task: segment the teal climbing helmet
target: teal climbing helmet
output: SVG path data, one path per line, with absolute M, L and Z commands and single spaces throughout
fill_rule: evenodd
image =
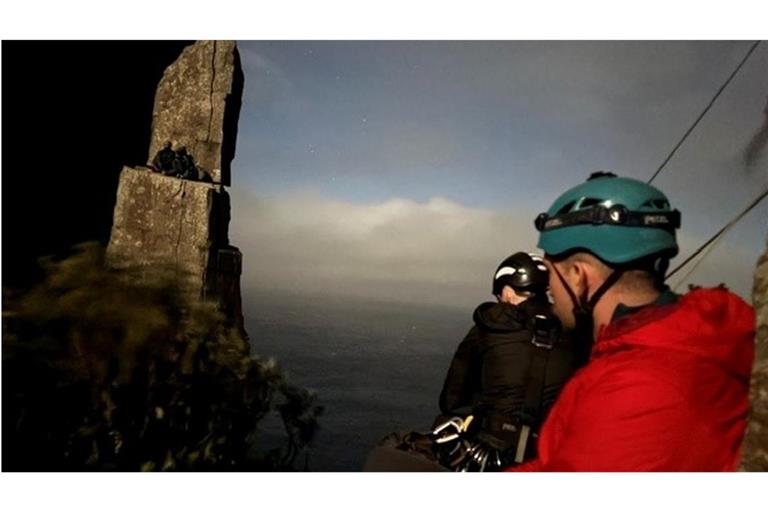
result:
M 540 234 L 538 245 L 547 255 L 556 257 L 578 250 L 587 250 L 607 263 L 623 264 L 653 256 L 674 257 L 679 251 L 674 230 L 680 227 L 680 211 L 672 210 L 666 196 L 655 187 L 634 179 L 618 177 L 612 173 L 599 172 L 591 175 L 586 182 L 570 189 L 557 198 L 548 211 L 539 215 L 534 222 Z

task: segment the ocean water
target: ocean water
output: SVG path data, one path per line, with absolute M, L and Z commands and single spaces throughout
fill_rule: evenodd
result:
M 243 310 L 253 352 L 262 356 L 275 357 L 291 381 L 316 391 L 325 410 L 320 419 L 321 427 L 309 451 L 308 469 L 312 471 L 360 471 L 368 453 L 378 440 L 394 430 L 426 430 L 438 412 L 438 397 L 452 355 L 471 325 L 471 311 L 449 307 L 401 304 L 352 298 L 296 296 L 280 292 L 251 290 L 243 295 Z M 270 417 L 263 426 L 262 441 L 268 444 L 279 429 L 279 420 Z

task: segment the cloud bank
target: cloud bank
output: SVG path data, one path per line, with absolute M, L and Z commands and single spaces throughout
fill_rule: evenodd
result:
M 491 275 L 499 261 L 517 250 L 534 250 L 536 241 L 531 212 L 504 212 L 466 207 L 440 197 L 421 202 L 396 198 L 373 204 L 360 204 L 331 200 L 307 194 L 276 198 L 260 198 L 235 192 L 233 196 L 233 218 L 231 238 L 241 249 L 245 257 L 243 287 L 261 287 L 318 293 L 342 293 L 384 299 L 470 306 L 490 298 Z
M 244 253 L 243 289 L 275 289 L 311 294 L 347 295 L 395 301 L 453 305 L 470 308 L 482 301 L 491 299 L 490 290 L 491 275 L 501 259 L 518 250 L 535 250 L 537 235 L 531 221 L 537 212 L 520 209 L 504 211 L 472 208 L 441 198 L 433 198 L 425 202 L 396 198 L 376 203 L 357 203 L 333 200 L 310 194 L 297 194 L 280 197 L 258 197 L 234 190 L 232 200 L 233 210 L 230 238 Z M 745 298 L 749 297 L 755 257 L 737 248 L 726 239 L 714 249 L 704 262 L 678 290 L 685 291 L 688 282 L 709 285 L 725 282 Z M 673 267 L 704 240 L 684 235 L 680 238 L 681 254 L 673 263 Z M 690 265 L 671 280 L 674 285 L 689 270 Z

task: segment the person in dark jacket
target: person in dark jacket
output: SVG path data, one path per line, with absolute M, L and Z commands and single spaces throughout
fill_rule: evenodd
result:
M 540 256 L 519 252 L 504 260 L 494 272 L 492 292 L 498 301 L 481 304 L 474 312 L 474 325 L 459 346 L 451 362 L 439 400 L 441 413 L 430 432 L 393 432 L 383 439 L 367 457 L 364 471 L 489 471 L 531 459 L 535 454 L 535 436 L 539 426 L 560 389 L 573 371 L 573 357 L 569 342 L 559 336 L 559 323 L 551 312 L 547 296 L 548 272 Z
M 474 325 L 458 347 L 449 367 L 439 401 L 441 414 L 434 423 L 436 427 L 452 417 L 466 418 L 471 415 L 474 426 L 465 437 L 473 441 L 475 459 L 464 460 L 456 455 L 449 464 L 469 469 L 491 468 L 531 459 L 535 454 L 534 436 L 560 390 L 573 371 L 573 355 L 569 344 L 559 336 L 559 323 L 552 314 L 547 295 L 549 276 L 543 261 L 538 255 L 518 252 L 503 261 L 494 274 L 492 292 L 498 301 L 482 303 L 473 314 Z
M 198 170 L 193 157 L 187 150 L 185 146 L 181 146 L 176 153 L 176 158 L 173 163 L 173 168 L 176 176 L 182 178 L 182 179 L 197 180 L 198 176 Z
M 162 149 L 157 152 L 152 162 L 152 169 L 156 172 L 161 172 L 167 175 L 172 175 L 174 172 L 174 162 L 176 158 L 176 153 L 172 148 L 172 142 L 167 141 Z

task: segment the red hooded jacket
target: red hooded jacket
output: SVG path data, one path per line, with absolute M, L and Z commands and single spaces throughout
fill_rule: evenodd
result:
M 615 320 L 601 331 L 588 364 L 578 371 L 564 388 L 543 426 L 538 444 L 539 458 L 510 471 L 732 471 L 737 468 L 748 412 L 748 391 L 754 353 L 755 315 L 753 309 L 737 296 L 724 289 L 697 289 L 681 297 L 675 304 L 648 306 L 637 312 Z

